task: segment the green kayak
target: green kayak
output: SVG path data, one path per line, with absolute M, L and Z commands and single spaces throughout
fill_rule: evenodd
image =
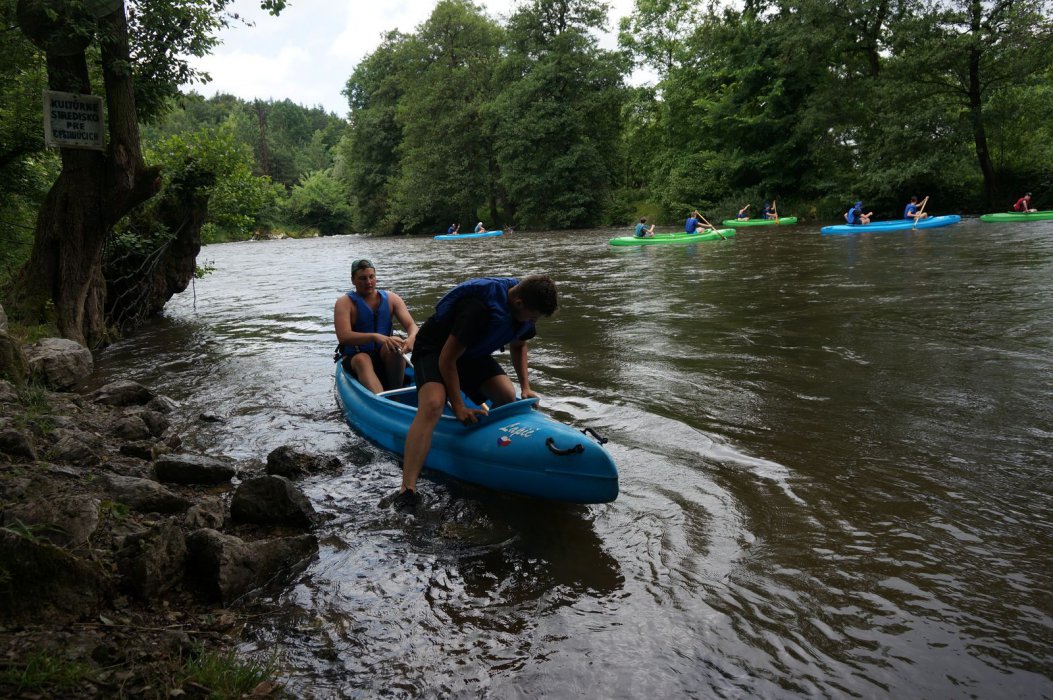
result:
M 798 217 L 780 217 L 777 221 L 773 219 L 749 219 L 745 220 L 729 219 L 722 222 L 723 226 L 736 227 L 756 227 L 786 225 L 792 225 L 797 223 Z
M 1021 212 L 1004 212 L 981 215 L 980 220 L 984 222 L 1016 222 L 1046 220 L 1053 220 L 1053 210 L 1044 210 L 1046 211 L 1031 212 L 1027 213 Z
M 646 237 L 640 238 L 633 236 L 616 237 L 609 240 L 610 244 L 616 246 L 631 246 L 665 244 L 687 244 L 707 241 L 720 240 L 735 236 L 735 229 L 727 228 L 709 232 L 692 234 L 684 233 L 656 234 L 652 237 Z

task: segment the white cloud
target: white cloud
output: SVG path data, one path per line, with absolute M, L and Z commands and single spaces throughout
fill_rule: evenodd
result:
M 237 22 L 220 34 L 222 44 L 210 55 L 192 62 L 194 66 L 210 74 L 213 80 L 208 84 L 187 86 L 207 96 L 228 92 L 244 99 L 288 99 L 307 106 L 321 106 L 342 116 L 347 112 L 346 98 L 340 93 L 358 62 L 378 46 L 387 32 L 394 29 L 410 33 L 430 16 L 437 0 L 292 0 L 280 16 L 274 17 L 259 9 L 259 0 L 235 0 L 230 9 L 255 24 L 250 27 Z M 632 12 L 633 0 L 614 0 L 611 4 L 610 32 L 600 40 L 605 48 L 615 48 L 618 18 Z M 517 0 L 485 0 L 481 4 L 487 13 L 496 19 L 512 13 Z

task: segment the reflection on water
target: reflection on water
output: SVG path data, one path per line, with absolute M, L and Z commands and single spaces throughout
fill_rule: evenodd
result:
M 811 226 L 741 231 L 734 239 L 687 246 L 607 247 L 612 231 L 522 233 L 472 241 L 360 237 L 230 244 L 204 248 L 217 271 L 171 303 L 164 319 L 99 356 L 99 380 L 134 377 L 179 400 L 189 449 L 255 459 L 288 442 L 342 457 L 343 473 L 304 481 L 305 491 L 325 517 L 320 558 L 285 590 L 269 591 L 281 614 L 264 616 L 245 639 L 245 653 L 282 653 L 291 691 L 304 696 L 442 695 L 632 697 L 854 696 L 963 697 L 1053 697 L 1053 523 L 1051 392 L 1053 388 L 1053 223 L 984 225 L 969 220 L 945 229 L 824 238 Z M 542 324 L 531 350 L 532 382 L 553 417 L 606 435 L 621 472 L 621 495 L 614 504 L 576 508 L 501 495 L 444 480 L 425 480 L 426 508 L 414 519 L 376 507 L 398 483 L 398 463 L 347 429 L 334 402 L 331 305 L 348 286 L 347 266 L 358 256 L 376 261 L 380 283 L 399 292 L 420 321 L 447 287 L 470 276 L 549 273 L 561 284 L 562 309 Z M 200 423 L 201 412 L 223 414 L 225 423 Z

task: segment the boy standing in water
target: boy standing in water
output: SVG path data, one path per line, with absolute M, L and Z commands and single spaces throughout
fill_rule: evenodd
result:
M 530 388 L 528 375 L 527 342 L 536 335 L 535 324 L 541 317 L 550 317 L 558 309 L 558 294 L 555 282 L 549 276 L 530 276 L 521 280 L 516 278 L 482 278 L 469 280 L 456 286 L 437 303 L 435 314 L 424 323 L 418 336 L 412 358 L 418 394 L 418 409 L 407 434 L 404 452 L 402 484 L 398 493 L 384 499 L 380 505 L 393 504 L 398 510 L 414 510 L 418 501 L 416 483 L 431 445 L 432 435 L 448 400 L 455 417 L 465 425 L 476 423 L 483 410 L 468 408 L 461 395 L 462 391 L 479 405 L 488 398 L 495 407 L 516 401 L 514 384 L 491 354 L 507 344 L 523 398 L 538 397 Z

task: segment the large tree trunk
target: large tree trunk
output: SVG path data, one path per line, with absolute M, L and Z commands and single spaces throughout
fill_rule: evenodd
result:
M 984 181 L 985 204 L 991 206 L 997 186 L 994 168 L 991 160 L 983 118 L 982 103 L 981 68 L 982 48 L 974 44 L 969 48 L 968 61 L 968 97 L 970 120 L 972 128 L 976 153 Z M 970 31 L 974 41 L 980 43 L 982 34 L 983 9 L 980 2 L 975 1 L 970 4 Z
M 62 336 L 92 347 L 107 339 L 104 312 L 105 285 L 101 269 L 104 242 L 112 226 L 130 210 L 153 195 L 159 187 L 158 168 L 147 168 L 142 158 L 129 59 L 126 17 L 123 6 L 98 21 L 106 96 L 109 142 L 106 152 L 67 148 L 61 148 L 62 170 L 38 214 L 35 240 L 30 259 L 19 275 L 13 295 L 17 314 L 25 323 L 55 322 Z M 23 0 L 19 5 L 19 21 L 24 33 L 47 52 L 49 89 L 91 95 L 85 51 L 56 38 L 54 32 L 41 27 L 40 14 L 34 14 L 39 3 Z M 71 25 L 75 19 L 59 17 Z

